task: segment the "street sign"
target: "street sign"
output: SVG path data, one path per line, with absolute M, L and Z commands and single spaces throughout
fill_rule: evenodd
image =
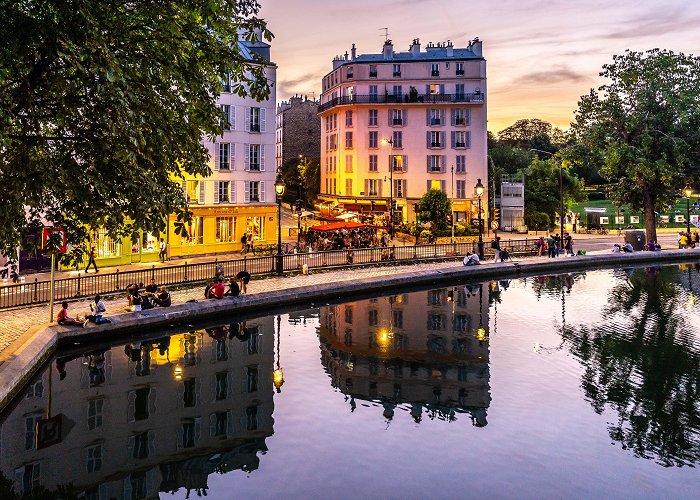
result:
M 471 225 L 476 227 L 483 226 L 483 219 L 476 218 L 472 218 L 474 219 L 471 219 Z
M 65 254 L 67 250 L 67 238 L 65 229 L 56 227 L 44 227 L 42 233 L 42 248 L 46 249 L 47 244 L 51 234 L 58 234 L 60 238 L 60 242 L 56 249 L 57 252 L 60 253 Z M 53 251 L 48 251 L 44 253 L 50 254 L 54 252 Z
M 493 230 L 497 230 L 499 228 L 499 224 L 497 220 L 496 222 L 495 220 L 491 222 L 491 229 Z

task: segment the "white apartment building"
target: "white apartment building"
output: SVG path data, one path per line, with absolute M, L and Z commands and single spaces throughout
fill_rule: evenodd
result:
M 333 59 L 333 70 L 323 78 L 319 112 L 321 119 L 321 200 L 340 205 L 347 210 L 378 214 L 388 212 L 390 200 L 394 200 L 403 220 L 415 221 L 415 205 L 423 194 L 433 188 L 446 193 L 451 200 L 458 221 L 478 217 L 474 187 L 480 178 L 486 186 L 487 166 L 486 63 L 482 53 L 482 42 L 475 38 L 464 48 L 456 48 L 451 42 L 430 44 L 421 52 L 420 40 L 414 39 L 407 52 L 395 52 L 391 40 L 386 40 L 381 53 L 357 55 L 355 45 L 349 54 Z M 488 192 L 481 197 L 484 215 L 488 213 Z
M 190 238 L 181 238 L 174 233 L 175 218 L 171 216 L 169 240 L 172 255 L 179 256 L 198 254 L 209 254 L 239 250 L 241 246 L 240 239 L 244 233 L 254 236 L 257 240 L 271 243 L 277 240 L 276 203 L 274 184 L 276 175 L 275 156 L 276 66 L 270 60 L 270 46 L 264 42 L 251 43 L 240 39 L 239 44 L 242 55 L 251 62 L 256 54 L 265 61 L 265 75 L 272 89 L 267 100 L 259 102 L 251 97 L 242 97 L 236 94 L 231 82 L 224 82 L 223 91 L 218 100 L 219 105 L 227 119 L 223 135 L 214 141 L 204 139 L 203 143 L 209 151 L 212 175 L 206 178 L 189 177 L 182 184 L 195 219 L 189 230 Z

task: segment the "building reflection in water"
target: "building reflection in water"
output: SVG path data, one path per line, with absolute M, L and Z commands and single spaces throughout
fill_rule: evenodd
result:
M 390 421 L 395 417 L 395 408 L 400 405 L 410 409 L 410 414 L 417 423 L 425 417 L 453 421 L 459 413 L 468 414 L 476 427 L 487 426 L 487 410 L 490 404 L 488 322 L 488 298 L 484 297 L 486 284 L 389 296 L 321 308 L 319 333 L 322 363 L 330 377 L 333 385 L 345 394 L 353 412 L 356 407 L 356 400 L 372 401 L 383 406 L 383 417 Z
M 240 470 L 249 472 L 258 468 L 258 453 L 266 451 L 265 439 L 273 434 L 273 384 L 274 356 L 273 317 L 190 332 L 145 342 L 139 342 L 57 359 L 29 385 L 21 399 L 2 419 L 0 468 L 4 475 L 14 480 L 15 490 L 20 493 L 41 486 L 51 491 L 70 482 L 82 498 L 154 498 L 161 492 L 173 492 L 181 488 L 198 495 L 206 494 L 208 474 Z M 61 442 L 37 450 L 36 423 L 46 417 L 59 415 L 61 424 Z

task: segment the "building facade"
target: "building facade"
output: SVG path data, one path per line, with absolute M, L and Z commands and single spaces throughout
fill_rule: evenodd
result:
M 284 101 L 277 106 L 276 125 L 276 154 L 277 168 L 280 168 L 287 160 L 302 158 L 320 158 L 320 152 L 321 122 L 317 112 L 319 101 L 308 99 L 309 97 L 293 96 L 288 101 Z
M 378 214 L 386 213 L 392 200 L 396 203 L 396 211 L 404 221 L 414 221 L 417 201 L 430 189 L 442 190 L 451 199 L 458 221 L 477 217 L 475 186 L 478 179 L 487 180 L 486 62 L 482 54 L 482 42 L 475 38 L 464 48 L 455 48 L 451 42 L 430 44 L 421 52 L 420 40 L 414 39 L 407 52 L 395 52 L 391 40 L 386 40 L 381 53 L 357 55 L 354 44 L 350 53 L 334 58 L 333 69 L 323 78 L 321 102 L 319 109 L 321 120 L 321 199 L 341 206 L 347 210 Z M 486 215 L 488 194 L 484 193 L 482 207 Z
M 499 226 L 500 230 L 511 231 L 521 230 L 525 225 L 525 221 L 524 217 L 525 213 L 524 199 L 525 189 L 525 180 L 523 176 L 503 174 L 501 178 L 500 215 Z

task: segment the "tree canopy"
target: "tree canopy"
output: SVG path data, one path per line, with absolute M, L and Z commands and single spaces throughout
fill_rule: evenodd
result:
M 2 23 L 0 30 L 0 170 L 7 186 L 0 193 L 0 252 L 10 256 L 25 234 L 46 221 L 66 228 L 70 242 L 82 246 L 90 228 L 104 227 L 113 235 L 126 235 L 137 230 L 162 231 L 169 214 L 176 213 L 181 222 L 187 219 L 186 203 L 177 177 L 184 173 L 209 176 L 208 156 L 201 139 L 221 135 L 223 116 L 215 104 L 225 78 L 231 78 L 233 92 L 264 100 L 270 93 L 263 62 L 245 58 L 237 43 L 241 40 L 272 39 L 264 21 L 256 17 L 260 5 L 254 0 L 214 0 L 193 3 L 181 0 L 152 0 L 147 2 L 68 0 L 0 0 Z
M 521 172 L 525 178 L 525 206 L 526 212 L 539 212 L 547 214 L 551 220 L 555 220 L 555 212 L 559 213 L 561 204 L 560 197 L 559 176 L 560 162 L 564 161 L 561 171 L 562 179 L 562 189 L 564 201 L 564 211 L 572 202 L 583 201 L 587 199 L 584 189 L 583 181 L 572 173 L 567 162 L 557 155 L 546 160 L 535 158 L 528 167 Z
M 451 204 L 446 193 L 436 189 L 431 189 L 422 196 L 418 204 L 417 209 L 418 219 L 424 222 L 431 222 L 431 230 L 440 230 L 448 227 L 448 219 L 451 214 Z
M 604 65 L 601 75 L 610 81 L 580 99 L 572 130 L 578 143 L 585 147 L 587 155 L 601 165 L 601 173 L 609 182 L 609 194 L 617 202 L 631 205 L 634 210 L 645 210 L 647 239 L 656 240 L 654 211 L 678 199 L 683 186 L 697 176 L 700 152 L 700 58 L 658 49 L 643 53 L 628 51 L 624 54 L 614 56 L 612 64 Z
M 566 140 L 564 132 L 550 123 L 546 121 L 538 119 L 520 119 L 510 126 L 500 131 L 498 135 L 499 141 L 521 149 L 539 149 L 554 153 Z

